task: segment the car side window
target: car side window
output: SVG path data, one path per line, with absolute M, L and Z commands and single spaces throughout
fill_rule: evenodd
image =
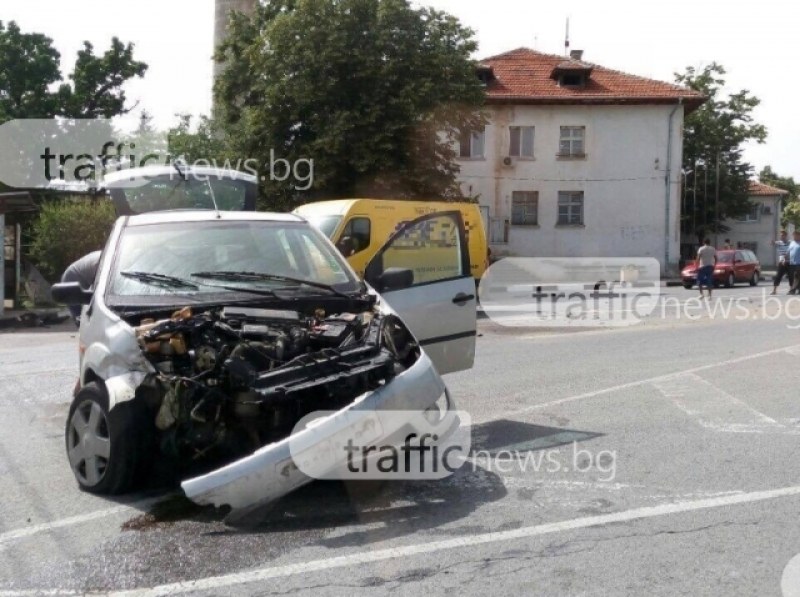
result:
M 394 268 L 412 269 L 414 276 L 414 285 L 430 283 L 470 275 L 469 268 L 465 271 L 462 256 L 462 241 L 459 231 L 458 221 L 450 214 L 439 214 L 425 219 L 407 228 L 387 246 L 382 257 L 383 270 Z
M 365 217 L 352 217 L 346 224 L 337 243 L 337 248 L 347 257 L 365 250 L 370 245 L 371 239 L 371 223 L 369 218 Z

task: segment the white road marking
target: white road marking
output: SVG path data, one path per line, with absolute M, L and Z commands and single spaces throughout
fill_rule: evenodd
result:
M 684 375 L 696 373 L 752 360 L 771 356 L 782 353 L 786 353 L 791 350 L 800 350 L 800 345 L 789 346 L 708 364 L 672 373 L 626 383 L 559 399 L 543 403 L 538 403 L 503 413 L 503 418 L 507 418 L 512 416 L 550 407 L 557 406 L 567 403 L 591 398 L 649 384 L 653 384 L 666 381 Z M 477 425 L 497 420 L 496 417 L 484 420 L 474 419 L 472 424 Z M 528 395 L 521 392 L 507 397 L 511 399 Z
M 108 593 L 116 597 L 157 597 L 189 592 L 220 590 L 229 587 L 306 574 L 391 560 L 398 560 L 442 551 L 524 539 L 555 533 L 696 511 L 751 503 L 779 498 L 800 496 L 800 485 L 777 489 L 732 495 L 632 509 L 627 511 L 580 518 L 504 531 L 492 532 L 418 544 L 372 551 L 229 574 L 190 581 L 172 583 L 146 588 Z
M 125 512 L 140 511 L 164 499 L 165 495 L 146 499 L 127 505 L 122 505 L 44 523 L 0 533 L 0 551 L 8 544 L 17 540 L 52 530 L 81 524 Z
M 672 400 L 677 407 L 705 428 L 720 432 L 737 433 L 756 433 L 773 432 L 793 434 L 800 434 L 800 430 L 787 428 L 777 421 L 758 411 L 739 399 L 717 387 L 710 382 L 691 372 L 670 379 L 652 383 L 660 392 Z

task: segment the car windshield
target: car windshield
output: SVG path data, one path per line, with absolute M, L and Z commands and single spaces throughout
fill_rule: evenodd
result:
M 317 228 L 330 239 L 332 237 L 342 219 L 342 216 L 317 216 L 308 218 L 309 222 Z
M 324 292 L 325 285 L 331 287 L 331 292 L 353 292 L 361 288 L 349 268 L 314 228 L 304 223 L 242 220 L 232 221 L 179 222 L 129 226 L 122 232 L 111 273 L 108 293 L 110 297 L 152 297 L 176 294 L 196 296 L 201 299 L 203 295 L 256 291 L 268 293 L 274 290 L 303 290 L 309 292 Z M 228 276 L 222 279 L 212 276 L 196 276 L 197 272 L 228 273 L 247 272 L 247 276 Z M 299 284 L 306 279 L 310 284 Z
M 733 261 L 733 253 L 727 252 L 720 252 L 717 256 L 717 261 L 721 263 L 732 263 Z

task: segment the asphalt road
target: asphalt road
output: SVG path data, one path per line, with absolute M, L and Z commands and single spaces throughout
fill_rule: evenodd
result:
M 800 298 L 792 305 L 785 296 L 764 306 L 763 287 L 718 290 L 711 305 L 734 305 L 727 317 L 693 307 L 694 291 L 668 289 L 678 308 L 652 314 L 639 326 L 587 330 L 509 329 L 482 319 L 475 369 L 446 378 L 458 405 L 473 417 L 472 444 L 481 456 L 444 481 L 373 484 L 316 483 L 282 500 L 242 529 L 227 527 L 215 511 L 196 508 L 158 491 L 111 500 L 82 493 L 76 487 L 64 455 L 63 428 L 77 364 L 76 334 L 68 328 L 0 335 L 0 594 L 66 594 L 101 591 L 148 595 L 180 593 L 232 595 L 503 594 L 554 595 L 780 595 L 783 570 L 800 549 L 800 400 L 797 390 L 800 335 L 793 318 L 800 317 Z

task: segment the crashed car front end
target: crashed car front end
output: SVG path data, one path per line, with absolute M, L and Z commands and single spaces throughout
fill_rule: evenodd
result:
M 186 495 L 197 503 L 231 507 L 238 516 L 279 497 L 312 480 L 293 461 L 290 444 L 322 442 L 337 425 L 337 419 L 355 411 L 409 411 L 409 421 L 420 412 L 435 410 L 445 432 L 458 424 L 447 414 L 454 408 L 441 379 L 430 360 L 397 315 L 373 295 L 357 304 L 357 309 L 328 315 L 323 303 L 304 311 L 224 305 L 198 310 L 187 307 L 161 317 L 138 313 L 121 319 L 109 329 L 117 330 L 116 357 L 104 359 L 109 368 L 104 373 L 110 408 L 135 400 L 146 413 L 147 433 L 155 438 L 146 449 L 155 450 L 189 478 L 181 483 Z M 320 424 L 294 430 L 299 420 L 317 411 L 336 412 Z M 382 440 L 399 429 L 386 429 Z M 127 372 L 120 369 L 122 360 L 129 364 Z

